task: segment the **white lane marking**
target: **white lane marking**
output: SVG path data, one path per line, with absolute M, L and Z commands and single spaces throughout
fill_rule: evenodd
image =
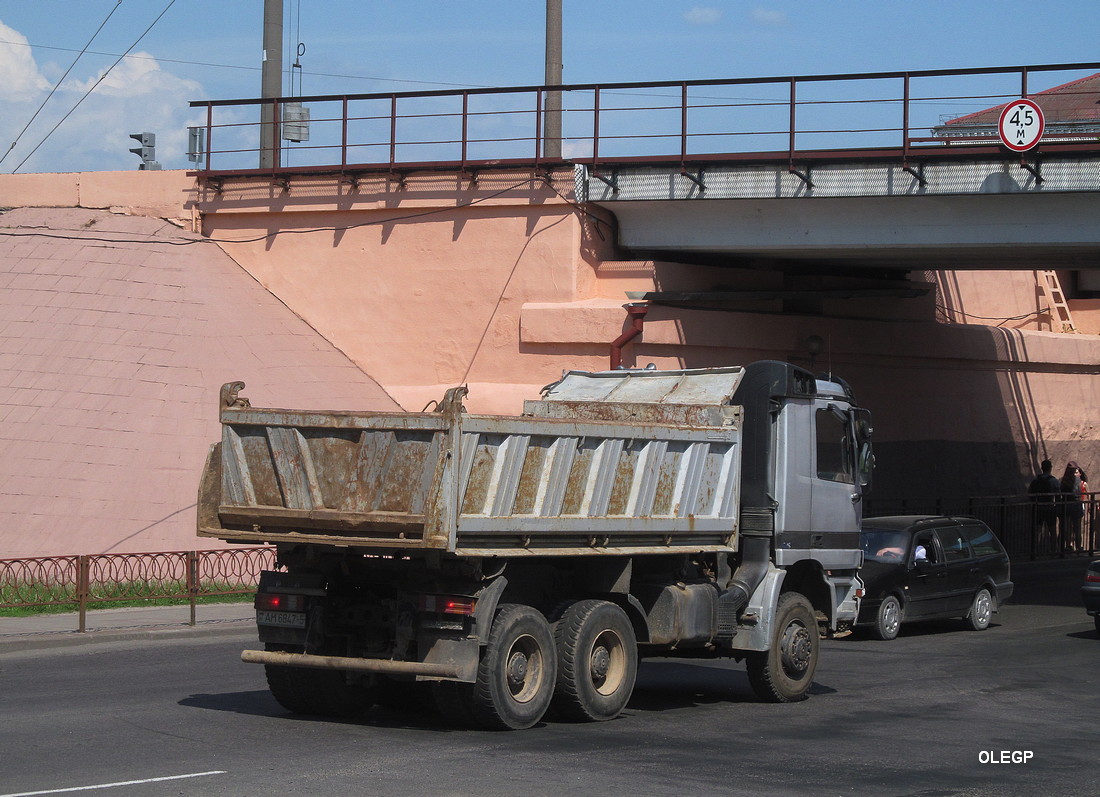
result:
M 226 771 L 219 770 L 181 775 L 160 777 L 120 782 L 74 787 L 46 790 L 5 794 L 0 797 L 34 797 L 38 795 L 48 795 L 135 785 L 194 778 L 220 774 L 226 774 Z

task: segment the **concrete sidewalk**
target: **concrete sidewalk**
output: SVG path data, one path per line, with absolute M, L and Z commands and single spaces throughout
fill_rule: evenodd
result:
M 190 626 L 190 609 L 189 605 L 106 609 L 98 609 L 86 613 L 86 633 L 79 633 L 79 613 L 40 614 L 26 617 L 0 617 L 0 655 L 8 651 L 42 649 L 99 642 L 149 638 L 157 636 L 190 636 L 232 634 L 255 632 L 255 611 L 250 601 L 220 604 L 205 604 L 196 606 L 196 625 Z

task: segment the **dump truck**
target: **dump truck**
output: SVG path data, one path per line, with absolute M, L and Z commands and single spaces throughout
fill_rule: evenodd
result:
M 394 699 L 431 701 L 449 722 L 494 729 L 524 729 L 549 716 L 568 721 L 597 721 L 615 718 L 629 702 L 641 657 L 729 658 L 745 664 L 751 689 L 766 702 L 804 700 L 815 676 L 821 637 L 849 629 L 858 614 L 861 504 L 872 470 L 871 421 L 843 381 L 782 362 L 762 361 L 743 366 L 704 369 L 567 372 L 515 416 L 468 413 L 459 386 L 424 412 L 299 411 L 253 408 L 237 381 L 221 388 L 221 442 L 213 445 L 200 485 L 197 534 L 236 543 L 273 545 L 278 568 L 261 573 L 255 604 L 261 649 L 243 651 L 243 661 L 263 664 L 273 697 L 292 713 L 351 716 Z

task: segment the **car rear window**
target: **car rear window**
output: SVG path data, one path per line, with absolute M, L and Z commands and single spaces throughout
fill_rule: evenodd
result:
M 963 528 L 963 532 L 970 544 L 975 556 L 979 557 L 983 556 L 1000 554 L 1002 550 L 991 530 L 983 526 L 968 526 Z

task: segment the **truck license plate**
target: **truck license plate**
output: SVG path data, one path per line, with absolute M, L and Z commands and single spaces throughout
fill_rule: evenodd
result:
M 265 611 L 257 611 L 257 623 L 260 625 L 266 625 L 297 628 L 306 628 L 306 614 L 302 612 Z

